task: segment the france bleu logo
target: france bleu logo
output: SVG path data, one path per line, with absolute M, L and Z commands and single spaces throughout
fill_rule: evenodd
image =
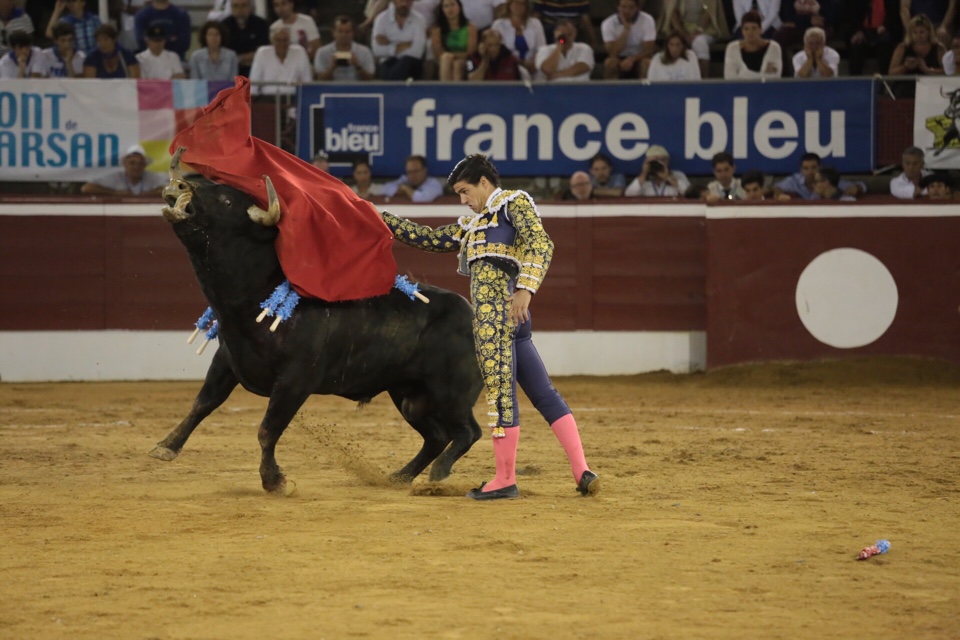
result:
M 382 94 L 345 94 L 323 93 L 320 97 L 319 103 L 311 106 L 311 145 L 310 156 L 323 149 L 328 155 L 331 165 L 349 165 L 358 160 L 364 160 L 373 165 L 375 156 L 384 155 L 384 100 Z

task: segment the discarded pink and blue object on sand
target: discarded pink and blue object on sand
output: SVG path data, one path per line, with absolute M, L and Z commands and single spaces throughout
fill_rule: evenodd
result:
M 861 550 L 857 558 L 859 560 L 865 560 L 875 555 L 883 554 L 888 552 L 891 546 L 889 541 L 885 540 L 879 540 L 873 545 L 868 546 Z

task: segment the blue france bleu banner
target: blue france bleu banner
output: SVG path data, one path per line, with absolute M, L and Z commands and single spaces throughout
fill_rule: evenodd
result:
M 334 173 L 344 176 L 355 158 L 368 159 L 376 176 L 401 176 L 406 155 L 424 155 L 428 160 L 433 174 L 442 175 L 466 154 L 480 152 L 492 156 L 503 176 L 567 175 L 581 168 L 599 151 L 612 156 L 616 170 L 631 175 L 640 172 L 644 153 L 651 144 L 665 145 L 671 155 L 671 167 L 697 175 L 711 174 L 710 157 L 722 150 L 734 154 L 738 173 L 752 169 L 782 174 L 798 171 L 800 155 L 811 151 L 842 172 L 868 172 L 874 167 L 874 81 L 865 78 L 834 81 L 748 82 L 643 85 L 638 83 L 544 84 L 533 85 L 488 83 L 450 84 L 315 84 L 300 88 L 298 123 L 298 155 L 306 159 L 322 148 L 331 158 Z

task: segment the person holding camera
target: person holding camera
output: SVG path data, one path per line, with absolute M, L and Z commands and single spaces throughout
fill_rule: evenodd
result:
M 352 18 L 347 15 L 339 15 L 334 19 L 333 42 L 318 49 L 314 61 L 317 80 L 353 81 L 374 79 L 375 75 L 375 62 L 372 49 L 354 41 L 354 26 Z
M 669 152 L 662 145 L 651 145 L 647 151 L 641 173 L 627 187 L 624 193 L 624 197 L 677 197 L 681 194 L 685 194 L 690 185 L 690 181 L 685 174 L 679 171 L 671 171 L 669 166 L 670 158 Z
M 572 21 L 564 19 L 558 22 L 554 34 L 556 43 L 540 48 L 537 53 L 535 65 L 541 79 L 552 81 L 581 82 L 588 82 L 592 71 L 595 65 L 594 53 L 590 46 L 584 43 L 576 42 L 577 29 Z
M 633 79 L 646 77 L 647 69 L 656 50 L 656 22 L 652 16 L 640 10 L 639 0 L 619 0 L 617 12 L 606 18 L 601 24 L 601 33 L 608 56 L 604 62 L 604 79 Z

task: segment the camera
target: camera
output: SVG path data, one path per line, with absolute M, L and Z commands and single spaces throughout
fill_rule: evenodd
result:
M 665 166 L 660 162 L 656 160 L 654 160 L 649 163 L 648 168 L 648 175 L 653 176 L 658 176 L 662 174 L 665 170 Z
M 561 45 L 565 44 L 566 42 L 566 38 L 561 36 L 561 37 L 558 38 L 557 42 Z
M 351 64 L 352 56 L 352 52 L 342 52 L 338 51 L 334 53 L 334 64 L 338 66 L 347 66 Z

